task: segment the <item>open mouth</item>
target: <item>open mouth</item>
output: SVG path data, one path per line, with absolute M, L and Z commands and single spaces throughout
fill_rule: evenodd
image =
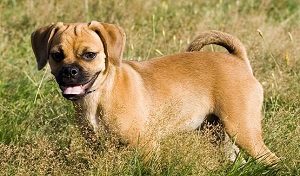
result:
M 74 101 L 79 99 L 83 97 L 87 94 L 92 92 L 95 90 L 90 90 L 90 89 L 94 83 L 98 76 L 100 72 L 99 72 L 95 74 L 90 80 L 85 83 L 76 85 L 68 85 L 60 86 L 60 88 L 62 91 L 62 95 L 69 100 Z

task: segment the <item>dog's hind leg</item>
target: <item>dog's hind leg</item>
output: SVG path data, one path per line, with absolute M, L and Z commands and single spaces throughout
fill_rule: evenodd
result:
M 274 164 L 278 162 L 278 159 L 275 154 L 270 151 L 263 141 L 261 128 L 260 130 L 259 127 L 252 127 L 252 125 L 243 124 L 245 123 L 245 121 L 241 122 L 242 121 L 238 122 L 225 121 L 224 124 L 225 124 L 225 128 L 228 134 L 233 138 L 235 138 L 235 142 L 242 148 L 246 150 L 252 157 L 256 158 L 264 163 L 268 165 L 270 165 Z M 248 121 L 247 123 L 253 123 Z
M 262 133 L 261 120 L 261 110 L 263 98 L 262 93 L 262 89 L 257 89 L 253 88 L 246 91 L 241 91 L 235 94 L 235 97 L 231 97 L 220 102 L 218 109 L 219 111 L 219 115 L 224 125 L 225 130 L 231 138 L 233 138 L 237 145 L 244 149 L 253 157 L 257 159 L 265 164 L 270 165 L 277 163 L 279 160 L 275 154 L 270 151 L 263 141 Z

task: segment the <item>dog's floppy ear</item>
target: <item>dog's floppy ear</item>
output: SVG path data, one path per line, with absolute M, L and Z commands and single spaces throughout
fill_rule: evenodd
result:
M 97 33 L 101 39 L 103 43 L 106 56 L 107 56 L 109 61 L 113 64 L 117 66 L 119 66 L 122 60 L 123 52 L 125 45 L 126 37 L 124 32 L 122 28 L 118 26 L 113 24 L 102 23 L 95 21 L 91 21 L 93 22 L 89 23 L 89 28 Z
M 63 23 L 59 22 L 59 23 L 43 27 L 38 29 L 31 34 L 31 43 L 34 54 L 35 55 L 38 67 L 38 70 L 40 70 L 45 67 L 45 66 L 47 63 L 49 52 L 49 45 L 55 33 L 57 32 L 58 28 L 59 27 L 63 25 Z

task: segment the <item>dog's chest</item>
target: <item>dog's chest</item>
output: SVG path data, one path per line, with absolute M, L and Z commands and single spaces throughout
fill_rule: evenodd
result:
M 81 114 L 78 114 L 82 117 L 85 117 L 93 128 L 94 131 L 97 131 L 99 126 L 99 113 L 98 103 L 99 101 L 98 96 L 99 96 L 97 92 L 92 93 L 94 94 L 88 95 L 82 100 L 76 104 L 75 105 L 76 110 Z

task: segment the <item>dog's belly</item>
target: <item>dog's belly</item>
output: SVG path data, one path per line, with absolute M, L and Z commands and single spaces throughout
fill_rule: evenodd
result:
M 180 130 L 185 131 L 192 131 L 196 129 L 202 124 L 205 119 L 205 118 L 210 112 L 210 108 L 208 104 L 200 103 L 202 104 L 196 104 L 194 105 L 190 104 L 188 105 L 192 112 L 184 114 L 182 118 L 185 119 L 185 117 L 187 117 L 185 121 L 181 127 L 180 126 Z
M 165 132 L 168 133 L 177 132 L 192 131 L 198 128 L 206 118 L 206 115 L 210 114 L 212 107 L 211 102 L 208 96 L 197 96 L 190 94 L 192 93 L 187 91 L 184 93 L 184 97 L 179 97 L 180 100 L 173 98 L 169 101 L 160 104 L 159 108 L 155 108 L 156 112 L 154 113 L 150 113 L 150 122 L 150 128 L 154 128 L 155 131 L 159 131 L 163 133 Z
M 194 113 L 196 114 L 192 115 L 190 119 L 186 122 L 184 126 L 182 126 L 182 130 L 185 131 L 192 131 L 198 128 L 199 128 L 205 119 L 205 118 L 207 114 L 208 113 Z

